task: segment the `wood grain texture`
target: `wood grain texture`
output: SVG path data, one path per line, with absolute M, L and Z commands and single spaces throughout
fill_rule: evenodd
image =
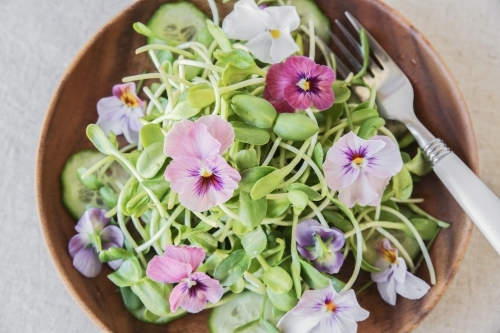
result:
M 143 37 L 134 33 L 132 23 L 137 21 L 146 22 L 159 5 L 169 1 L 159 0 L 143 0 L 136 3 L 105 26 L 82 51 L 66 74 L 50 105 L 40 139 L 36 182 L 38 206 L 42 229 L 54 263 L 63 281 L 74 298 L 102 331 L 119 332 L 207 332 L 207 312 L 185 317 L 166 326 L 156 326 L 139 322 L 128 313 L 124 307 L 117 289 L 105 276 L 111 271 L 106 266 L 96 279 L 86 279 L 73 268 L 67 249 L 68 240 L 74 235 L 74 221 L 65 210 L 61 202 L 61 190 L 59 175 L 68 157 L 79 149 L 92 147 L 85 135 L 85 126 L 96 121 L 95 105 L 100 98 L 109 94 L 110 88 L 124 77 L 142 72 L 149 63 L 146 55 L 135 55 L 134 50 L 145 43 Z M 418 116 L 433 133 L 440 137 L 477 173 L 478 168 L 476 148 L 469 117 L 462 96 L 443 62 L 425 39 L 410 24 L 384 4 L 373 0 L 323 0 L 317 2 L 330 19 L 341 18 L 341 14 L 347 9 L 361 21 L 407 74 L 415 89 L 415 104 Z M 412 301 L 400 298 L 396 309 L 382 302 L 374 287 L 359 296 L 360 305 L 371 312 L 370 318 L 360 324 L 359 332 L 409 332 L 429 313 L 442 296 L 458 268 L 466 249 L 472 228 L 470 221 L 434 175 L 429 175 L 416 187 L 416 195 L 427 198 L 425 208 L 439 218 L 452 222 L 454 226 L 441 233 L 431 251 L 431 256 L 435 265 L 438 282 L 422 300 Z M 418 272 L 418 276 L 428 281 L 427 269 L 423 267 Z M 202 9 L 208 14 L 206 1 L 192 1 L 202 5 Z M 228 13 L 230 6 L 224 6 L 221 13 Z

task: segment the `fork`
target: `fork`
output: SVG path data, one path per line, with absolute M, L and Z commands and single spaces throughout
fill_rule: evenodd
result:
M 363 78 L 366 84 L 370 86 L 375 85 L 377 89 L 376 101 L 380 115 L 384 118 L 402 122 L 413 135 L 427 157 L 434 171 L 449 191 L 498 253 L 500 254 L 500 200 L 466 165 L 441 139 L 435 137 L 416 117 L 413 108 L 414 90 L 408 78 L 380 45 L 363 27 L 355 17 L 348 12 L 344 13 L 354 28 L 359 32 L 364 29 L 368 38 L 372 54 L 381 66 L 377 65 L 371 58 L 369 68 L 373 76 L 367 73 Z M 358 72 L 362 66 L 353 54 L 348 49 L 334 34 L 330 33 L 332 38 L 351 65 Z M 358 54 L 362 56 L 362 46 L 337 19 L 336 23 L 349 42 L 354 48 Z M 337 60 L 337 69 L 340 75 L 346 77 L 350 72 L 347 65 Z M 367 99 L 367 89 L 354 88 L 354 92 L 363 100 Z

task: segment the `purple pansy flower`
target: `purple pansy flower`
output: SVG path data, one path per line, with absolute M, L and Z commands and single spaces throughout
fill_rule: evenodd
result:
M 136 89 L 135 82 L 115 85 L 112 90 L 113 96 L 103 98 L 98 101 L 97 105 L 97 109 L 99 117 L 96 124 L 107 134 L 109 131 L 113 131 L 116 135 L 123 134 L 129 143 L 137 143 L 142 124 L 139 122 L 139 118 L 145 116 L 142 107 L 144 103 L 137 96 L 135 91 Z
M 219 155 L 226 151 L 234 140 L 234 131 L 231 125 L 221 117 L 213 115 L 202 117 L 196 121 L 183 120 L 176 123 L 166 136 L 164 151 L 166 155 L 174 158 L 165 171 L 165 179 L 171 182 L 171 189 L 179 194 L 179 201 L 189 210 L 197 212 L 205 211 L 230 199 L 238 185 L 237 183 L 241 178 L 240 174 L 228 164 L 226 160 Z
M 335 228 L 326 228 L 316 221 L 311 219 L 302 222 L 298 224 L 296 232 L 296 238 L 298 250 L 302 256 L 312 261 L 313 266 L 321 272 L 326 272 L 330 274 L 338 273 L 344 261 L 344 257 L 340 251 L 345 243 L 345 238 L 342 232 Z
M 122 248 L 124 241 L 124 237 L 122 232 L 117 226 L 109 225 L 110 219 L 105 217 L 106 211 L 98 208 L 91 208 L 84 213 L 75 227 L 78 234 L 72 237 L 69 243 L 69 250 L 70 254 L 73 259 L 73 266 L 86 277 L 95 277 L 100 273 L 102 266 L 98 253 L 101 250 L 105 250 L 113 247 Z M 123 260 L 115 260 L 107 263 L 111 268 L 117 270 L 120 266 Z
M 403 258 L 398 257 L 398 249 L 392 248 L 388 239 L 384 239 L 376 245 L 376 250 L 380 258 L 374 265 L 382 271 L 371 273 L 372 280 L 377 283 L 377 287 L 381 296 L 389 305 L 396 305 L 396 298 L 397 294 L 409 299 L 421 299 L 431 287 L 426 282 L 407 271 L 406 263 Z
M 172 312 L 176 312 L 179 306 L 191 313 L 197 313 L 201 311 L 205 308 L 207 302 L 216 303 L 220 300 L 223 294 L 223 289 L 218 280 L 212 278 L 203 272 L 195 272 L 205 259 L 206 254 L 203 249 L 195 247 L 167 245 L 163 256 L 154 256 L 148 265 L 146 272 L 147 276 L 155 281 L 168 284 L 173 283 L 178 283 L 172 291 L 169 300 Z
M 290 333 L 306 333 L 321 332 L 344 333 L 355 333 L 357 330 L 357 321 L 365 320 L 368 316 L 369 312 L 359 306 L 354 291 L 350 290 L 338 294 L 331 285 L 326 288 L 318 290 L 309 290 L 304 292 L 297 305 L 282 318 L 277 325 L 281 332 Z
M 339 191 L 338 199 L 351 208 L 357 201 L 360 206 L 376 206 L 380 204 L 383 192 L 392 176 L 396 175 L 402 169 L 403 163 L 399 149 L 393 141 L 385 136 L 374 136 L 368 140 L 362 139 L 351 131 L 339 139 L 328 151 L 324 165 L 324 171 L 326 180 L 329 187 L 335 191 Z
M 274 105 L 278 112 L 293 112 L 294 109 L 304 110 L 314 105 L 319 110 L 325 110 L 331 107 L 334 101 L 334 95 L 332 85 L 335 79 L 335 72 L 329 67 L 317 64 L 312 60 L 303 56 L 291 56 L 283 63 L 275 64 L 269 68 L 266 78 L 266 89 L 264 93 L 264 98 Z

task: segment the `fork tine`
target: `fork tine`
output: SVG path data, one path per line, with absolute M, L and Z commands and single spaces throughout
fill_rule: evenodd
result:
M 340 49 L 342 53 L 343 53 L 354 68 L 355 72 L 361 70 L 362 66 L 358 60 L 356 58 L 343 44 L 335 35 L 330 29 L 329 33 L 331 37 L 335 43 Z
M 369 32 L 365 29 L 365 31 L 370 43 L 370 48 L 373 53 L 377 58 L 381 64 L 389 62 L 393 62 L 389 55 L 386 52 Z M 353 15 L 346 11 L 345 14 L 351 23 L 358 32 L 362 29 L 364 29 L 364 28 L 359 22 Z
M 363 57 L 363 51 L 361 46 L 358 42 L 351 34 L 346 28 L 339 20 L 335 20 L 336 25 L 337 25 L 348 40 L 351 44 L 356 50 L 359 55 L 359 56 Z
M 346 65 L 336 56 L 334 54 L 336 64 L 336 68 L 339 74 L 345 79 L 349 75 L 350 71 Z

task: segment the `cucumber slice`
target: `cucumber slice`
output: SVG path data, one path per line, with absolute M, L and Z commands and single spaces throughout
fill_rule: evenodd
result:
M 210 333 L 232 333 L 237 328 L 254 320 L 258 319 L 261 313 L 262 307 L 267 296 L 258 294 L 250 291 L 246 291 L 238 295 L 233 299 L 227 303 L 213 309 L 210 315 L 209 322 Z M 275 318 L 272 313 L 273 305 L 268 299 L 266 302 L 266 307 L 264 315 L 264 319 L 273 325 L 276 326 L 280 318 Z M 270 333 L 262 324 L 257 324 L 240 332 L 242 333 Z
M 165 41 L 170 41 L 183 42 L 196 40 L 199 31 L 206 27 L 206 20 L 209 18 L 193 4 L 189 2 L 178 2 L 165 4 L 159 7 L 147 24 L 147 27 L 163 40 L 152 37 L 148 37 L 147 44 L 154 44 L 156 43 L 165 44 Z
M 320 37 L 320 39 L 329 45 L 330 39 L 329 31 L 330 27 L 330 20 L 323 14 L 321 10 L 314 1 L 310 0 L 291 0 L 291 5 L 295 6 L 301 21 L 301 24 L 308 26 L 309 22 L 309 19 L 312 19 L 315 29 L 316 35 Z
M 88 169 L 100 160 L 106 156 L 96 150 L 89 149 L 80 151 L 72 155 L 67 161 L 61 174 L 62 194 L 62 201 L 68 211 L 75 219 L 79 219 L 83 214 L 87 207 L 110 208 L 113 207 L 107 207 L 103 200 L 99 191 L 92 190 L 84 186 L 77 177 L 77 170 L 82 167 Z M 117 188 L 116 182 L 124 184 L 129 177 L 128 173 L 116 162 L 107 169 L 101 182 L 113 189 Z

